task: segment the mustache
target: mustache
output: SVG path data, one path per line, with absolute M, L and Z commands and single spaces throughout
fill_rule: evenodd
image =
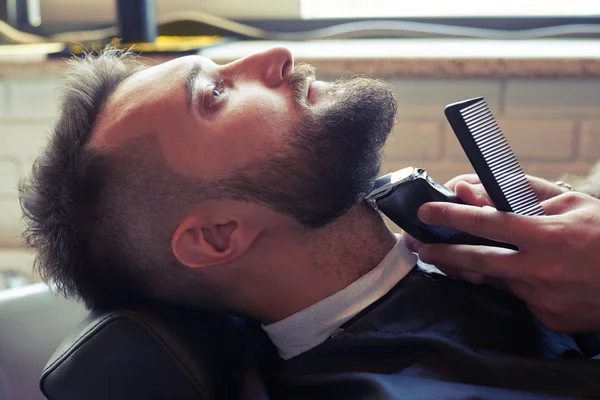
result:
M 308 88 L 307 87 L 311 82 L 315 80 L 316 74 L 315 75 L 316 68 L 308 64 L 302 63 L 295 66 L 293 70 L 289 74 L 287 81 L 288 84 L 291 89 L 293 98 L 295 102 L 306 108 L 309 106 L 305 95 Z

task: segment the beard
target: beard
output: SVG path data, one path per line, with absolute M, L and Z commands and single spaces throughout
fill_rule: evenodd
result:
M 273 209 L 291 216 L 308 228 L 319 228 L 331 223 L 365 198 L 370 191 L 380 171 L 382 159 L 382 149 L 395 123 L 396 103 L 390 84 L 377 80 L 361 77 L 331 83 L 326 90 L 332 99 L 326 106 L 314 110 L 306 102 L 301 85 L 308 81 L 302 77 L 311 75 L 312 67 L 300 66 L 290 75 L 289 82 L 297 101 L 306 111 L 306 116 L 288 136 L 281 151 L 219 183 L 217 191 L 224 197 L 247 201 L 260 202 Z

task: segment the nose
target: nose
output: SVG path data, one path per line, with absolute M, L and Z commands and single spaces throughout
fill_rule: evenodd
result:
M 231 69 L 237 76 L 252 77 L 262 80 L 268 86 L 275 88 L 280 86 L 288 76 L 294 65 L 293 55 L 287 47 L 281 46 L 277 46 L 262 52 L 256 53 L 228 64 L 223 68 Z

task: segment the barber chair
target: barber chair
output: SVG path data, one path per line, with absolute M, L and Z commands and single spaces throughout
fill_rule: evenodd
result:
M 119 310 L 98 310 L 91 312 L 73 333 L 63 341 L 48 362 L 41 376 L 40 389 L 49 400 L 85 400 L 176 399 L 180 400 L 195 399 L 226 399 L 235 397 L 239 389 L 246 322 L 241 318 L 214 313 L 177 309 L 160 306 L 146 308 Z
M 73 301 L 66 300 L 59 296 L 52 294 L 49 288 L 44 284 L 35 284 L 22 287 L 0 291 L 0 400 L 40 400 L 44 398 L 38 386 L 39 378 L 48 359 L 64 337 L 75 329 L 88 313 L 82 306 Z

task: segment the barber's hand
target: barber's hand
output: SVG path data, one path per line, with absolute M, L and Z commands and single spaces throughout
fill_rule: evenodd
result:
M 553 188 L 532 178 L 533 189 L 539 193 L 541 199 L 550 198 L 542 203 L 547 216 L 529 217 L 498 211 L 492 208 L 448 203 L 428 203 L 419 208 L 419 216 L 424 222 L 453 228 L 498 241 L 511 243 L 519 247 L 519 251 L 482 246 L 433 244 L 421 244 L 418 249 L 419 256 L 425 262 L 434 264 L 449 275 L 476 283 L 482 283 L 486 277 L 498 281 L 527 303 L 531 310 L 541 322 L 553 330 L 563 332 L 600 331 L 600 200 L 577 192 L 569 192 L 554 196 L 562 189 L 557 186 Z M 471 188 L 459 189 L 468 183 L 456 183 L 455 191 L 469 189 L 470 200 L 483 205 L 487 196 Z
M 479 178 L 476 174 L 466 174 L 455 177 L 443 185 L 455 192 L 460 199 L 466 204 L 482 207 L 485 206 L 493 206 L 492 202 Z M 568 190 L 543 179 L 532 176 L 527 176 L 530 183 L 540 202 L 561 194 Z M 405 232 L 402 232 L 407 247 L 412 251 L 417 252 L 422 243 Z

